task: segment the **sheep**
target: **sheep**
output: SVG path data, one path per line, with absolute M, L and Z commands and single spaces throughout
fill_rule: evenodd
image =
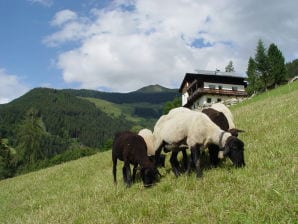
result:
M 157 167 L 164 167 L 165 165 L 165 155 L 161 155 L 157 158 L 155 158 L 154 143 L 154 139 L 153 134 L 151 130 L 144 128 L 146 129 L 141 129 L 138 133 L 145 141 L 147 148 L 147 154 L 150 160 L 154 162 Z
M 233 116 L 229 109 L 223 104 L 221 103 L 215 103 L 217 104 L 213 104 L 210 108 L 202 109 L 202 113 L 206 114 L 213 122 L 223 130 L 226 131 L 230 132 L 233 136 L 238 137 L 238 133 L 241 132 L 245 132 L 242 130 L 236 129 L 235 126 L 233 119 Z M 218 146 L 214 144 L 210 144 L 208 147 L 209 154 L 210 158 L 210 161 L 211 165 L 216 167 L 218 165 L 219 161 L 218 155 L 220 150 Z
M 123 177 L 125 184 L 129 187 L 133 181 L 134 182 L 137 169 L 138 165 L 142 166 L 141 167 L 141 176 L 144 186 L 147 187 L 151 186 L 155 182 L 157 172 L 153 162 L 148 159 L 147 152 L 147 147 L 144 139 L 140 136 L 134 133 L 127 131 L 116 134 L 113 143 L 112 153 L 113 171 L 114 183 L 117 184 L 116 174 L 117 164 L 117 159 L 124 161 L 123 172 Z M 133 174 L 131 179 L 130 164 L 133 164 Z
M 238 133 L 240 132 L 244 132 L 245 131 L 241 130 L 235 128 L 234 119 L 232 114 L 228 107 L 226 106 L 222 103 L 214 103 L 216 104 L 212 104 L 210 108 L 215 110 L 216 111 L 223 113 L 223 114 L 227 120 L 228 126 L 228 130 L 233 136 L 238 137 Z M 221 128 L 220 122 L 216 125 L 219 125 Z M 204 113 L 204 109 L 202 112 Z M 225 129 L 222 128 L 224 131 Z
M 195 111 L 185 108 L 180 107 L 172 110 L 166 115 L 161 116 L 155 125 L 153 134 L 154 136 L 154 149 L 158 155 L 160 152 L 162 147 L 169 144 L 179 146 L 185 142 L 191 151 L 191 159 L 195 165 L 197 178 L 198 177 L 202 176 L 202 170 L 200 167 L 201 160 L 200 155 L 200 146 L 206 147 L 210 144 L 215 144 L 224 149 L 223 152 L 223 156 L 228 156 L 236 167 L 240 167 L 245 165 L 243 152 L 244 148 L 244 143 L 236 137 L 231 135 L 231 133 L 221 130 L 217 125 L 213 123 L 207 115 L 201 112 Z M 171 163 L 174 172 L 176 176 L 180 172 L 172 165 L 176 165 Z M 189 161 L 187 171 L 190 172 L 190 163 Z

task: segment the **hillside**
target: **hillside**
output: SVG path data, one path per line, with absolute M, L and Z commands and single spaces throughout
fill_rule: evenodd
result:
M 146 92 L 138 91 L 127 93 L 107 93 L 91 90 L 60 90 L 45 88 L 35 88 L 24 95 L 8 104 L 0 105 L 0 162 L 0 179 L 13 176 L 17 173 L 21 173 L 45 167 L 51 164 L 55 164 L 77 158 L 81 155 L 89 155 L 97 151 L 106 149 L 110 144 L 115 133 L 124 130 L 138 130 L 143 127 L 152 128 L 157 119 L 162 113 L 165 102 L 170 101 L 177 95 L 177 91 L 168 89 L 160 86 L 149 86 L 142 89 Z M 9 151 L 17 153 L 7 155 L 2 148 L 11 148 Z M 6 142 L 2 145 L 2 140 Z
M 228 159 L 220 168 L 205 170 L 203 179 L 196 180 L 194 172 L 191 176 L 183 175 L 176 179 L 171 171 L 169 163 L 160 171 L 164 176 L 159 183 L 149 189 L 144 189 L 140 180 L 128 189 L 122 185 L 122 163 L 118 163 L 118 176 L 119 184 L 114 187 L 112 179 L 111 151 L 100 153 L 71 162 L 10 179 L 0 181 L 0 223 L 230 223 L 297 223 L 297 188 L 298 184 L 297 167 L 297 149 L 298 139 L 297 135 L 298 117 L 297 99 L 298 95 L 298 82 L 296 82 L 265 93 L 239 104 L 232 109 L 238 127 L 247 131 L 239 136 L 245 143 L 245 151 L 246 167 L 241 169 L 233 169 Z

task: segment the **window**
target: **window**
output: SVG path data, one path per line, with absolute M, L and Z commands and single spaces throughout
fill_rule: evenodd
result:
M 218 97 L 217 102 L 221 102 L 222 101 L 220 97 L 219 99 Z
M 209 85 L 210 90 L 211 89 L 215 89 L 215 85 Z
M 233 86 L 232 89 L 233 91 L 237 91 L 239 89 L 237 87 Z
M 211 103 L 211 98 L 207 98 L 207 103 Z

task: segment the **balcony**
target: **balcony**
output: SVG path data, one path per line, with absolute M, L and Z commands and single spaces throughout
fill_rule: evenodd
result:
M 206 94 L 217 95 L 231 96 L 238 97 L 247 97 L 247 93 L 245 91 L 231 90 L 216 89 L 204 88 L 198 88 L 189 96 L 187 100 L 187 104 L 188 106 L 192 104 L 201 96 Z

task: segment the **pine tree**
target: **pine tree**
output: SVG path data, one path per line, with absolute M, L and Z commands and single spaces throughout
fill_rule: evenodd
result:
M 286 76 L 285 60 L 282 54 L 282 53 L 275 44 L 272 43 L 269 47 L 268 52 L 268 56 L 269 70 L 270 76 L 272 83 L 273 84 L 277 85 L 281 84 L 282 81 L 285 80 Z
M 247 91 L 249 95 L 251 95 L 255 93 L 260 90 L 260 78 L 256 70 L 256 63 L 252 57 L 250 57 L 248 64 L 247 73 L 246 71 L 248 78 L 248 84 Z
M 30 109 L 27 113 L 25 119 L 23 123 L 20 127 L 18 131 L 18 149 L 22 158 L 20 159 L 26 164 L 32 164 L 39 160 L 44 158 L 44 153 L 42 147 L 41 147 L 44 136 L 44 131 L 40 122 L 39 116 L 40 116 L 38 111 L 34 109 Z
M 234 65 L 233 67 L 233 62 L 231 61 L 229 61 L 229 64 L 225 67 L 225 71 L 228 72 L 235 72 Z
M 259 75 L 262 82 L 263 89 L 267 90 L 267 88 L 270 82 L 269 66 L 268 59 L 264 45 L 262 40 L 259 40 L 258 43 L 256 51 L 255 59 L 257 72 Z

